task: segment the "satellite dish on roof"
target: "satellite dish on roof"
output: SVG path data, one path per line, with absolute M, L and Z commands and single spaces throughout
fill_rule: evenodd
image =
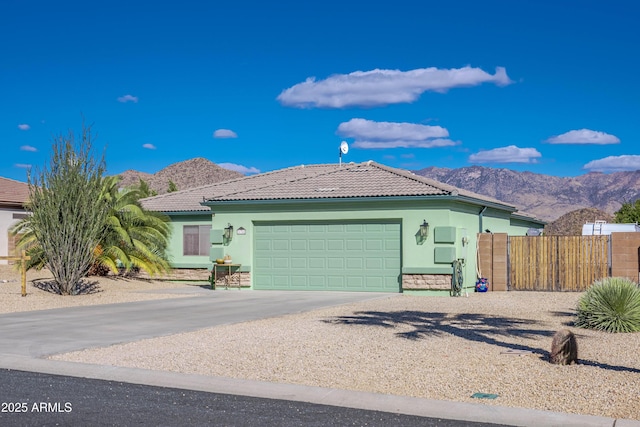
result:
M 340 161 L 340 167 L 342 163 L 342 155 L 348 153 L 348 145 L 346 141 L 342 141 L 340 145 L 339 155 Z
M 341 154 L 347 154 L 349 149 L 348 145 L 346 141 L 342 141 L 340 145 L 340 150 Z

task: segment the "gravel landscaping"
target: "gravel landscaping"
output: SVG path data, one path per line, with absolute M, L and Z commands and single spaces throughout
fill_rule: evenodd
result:
M 427 398 L 499 405 L 640 420 L 640 334 L 608 334 L 572 327 L 578 293 L 495 292 L 455 298 L 394 295 L 368 301 L 245 323 L 220 326 L 182 334 L 52 356 L 52 359 L 89 363 L 347 389 Z M 162 293 L 139 293 L 144 290 L 184 286 L 173 283 L 100 279 L 100 293 L 75 297 L 59 297 L 32 287 L 27 298 L 20 297 L 20 282 L 0 283 L 1 312 L 117 302 L 176 296 Z M 546 359 L 554 332 L 566 326 L 577 335 L 580 364 L 568 366 L 551 365 Z M 494 394 L 495 398 L 471 398 L 474 393 Z
M 53 294 L 37 287 L 37 283 L 44 284 L 52 279 L 51 273 L 46 270 L 27 272 L 27 297 L 22 297 L 20 273 L 11 265 L 0 265 L 0 314 L 5 313 L 103 304 L 138 301 L 166 298 L 174 298 L 188 295 L 178 295 L 167 293 L 162 293 L 162 290 L 185 286 L 170 282 L 143 280 L 131 280 L 123 278 L 103 277 L 88 278 L 87 282 L 93 285 L 92 291 L 85 295 L 69 297 Z M 144 292 L 153 290 L 153 293 Z

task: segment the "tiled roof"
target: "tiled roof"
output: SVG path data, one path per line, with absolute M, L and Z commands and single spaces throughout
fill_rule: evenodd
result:
M 392 168 L 373 162 L 357 163 L 298 166 L 181 191 L 143 199 L 142 204 L 148 210 L 168 212 L 186 212 L 209 211 L 208 207 L 200 204 L 204 202 L 226 201 L 320 199 L 408 196 L 452 196 L 457 195 L 488 203 L 498 204 L 509 210 L 516 210 L 513 206 L 485 196 L 470 192 L 414 174 L 404 170 Z
M 0 177 L 0 206 L 20 207 L 29 200 L 29 191 L 28 184 L 10 179 Z

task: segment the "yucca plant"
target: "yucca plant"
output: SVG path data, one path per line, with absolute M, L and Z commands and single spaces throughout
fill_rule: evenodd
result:
M 596 281 L 581 297 L 578 302 L 576 326 L 584 328 L 600 330 L 613 333 L 624 332 L 635 332 L 640 331 L 640 287 L 628 278 L 612 277 Z

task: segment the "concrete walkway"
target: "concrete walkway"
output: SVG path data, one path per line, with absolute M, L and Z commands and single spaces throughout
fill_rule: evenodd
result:
M 430 417 L 523 426 L 593 426 L 640 427 L 640 421 L 635 421 L 477 404 L 462 403 L 304 386 L 174 373 L 46 360 L 47 355 L 191 331 L 214 326 L 294 313 L 330 306 L 389 296 L 375 293 L 249 291 L 191 289 L 194 298 L 186 297 L 129 303 L 48 310 L 0 315 L 2 338 L 0 342 L 0 367 L 10 369 L 187 389 L 211 392 L 289 400 Z

